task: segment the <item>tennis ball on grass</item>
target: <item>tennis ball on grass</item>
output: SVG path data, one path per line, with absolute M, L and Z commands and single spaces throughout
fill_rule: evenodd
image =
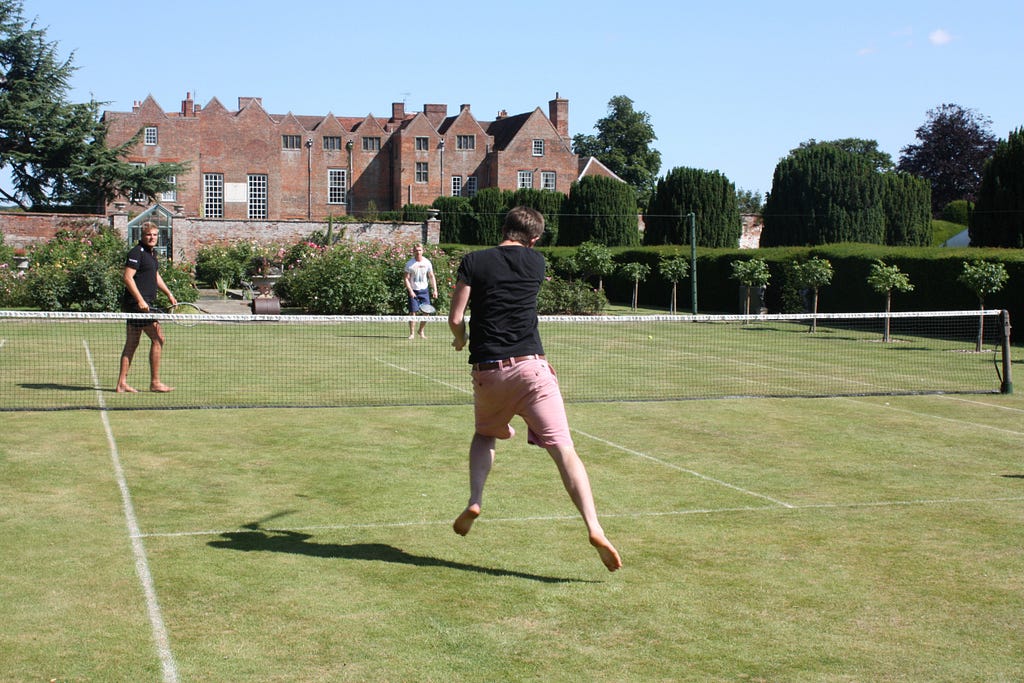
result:
M 648 335 L 648 340 L 653 340 L 653 335 Z

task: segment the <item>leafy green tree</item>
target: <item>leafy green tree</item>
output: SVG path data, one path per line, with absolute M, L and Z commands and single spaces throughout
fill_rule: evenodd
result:
M 764 224 L 760 246 L 811 245 L 850 242 L 883 243 L 885 235 L 885 216 L 882 204 L 883 180 L 867 158 L 828 143 L 803 144 L 776 165 L 772 188 L 764 209 Z
M 579 245 L 587 240 L 610 246 L 638 246 L 640 242 L 635 194 L 631 186 L 611 178 L 600 176 L 588 176 L 572 184 L 569 195 L 565 201 L 558 239 L 560 245 Z
M 879 149 L 877 141 L 857 138 L 845 138 L 836 140 L 818 143 L 813 139 L 800 144 L 800 148 L 812 147 L 818 144 L 827 144 L 859 156 L 867 161 L 879 172 L 888 172 L 895 169 L 891 155 Z
M 929 180 L 931 184 L 933 214 L 937 215 L 947 203 L 960 199 L 974 200 L 980 186 L 985 163 L 995 150 L 997 138 L 990 132 L 991 120 L 977 111 L 954 104 L 944 104 L 927 112 L 927 121 L 915 131 L 918 143 L 902 147 L 898 169 Z
M 999 141 L 991 158 L 985 167 L 974 210 L 969 215 L 969 233 L 972 246 L 990 246 L 1014 248 L 1024 248 L 1024 127 L 1010 133 L 1007 140 Z
M 891 305 L 892 291 L 908 292 L 914 290 L 914 286 L 910 283 L 909 276 L 899 270 L 898 266 L 889 266 L 879 259 L 871 266 L 867 280 L 868 284 L 877 292 L 884 295 L 886 299 L 886 314 L 884 327 L 883 342 L 887 343 L 891 340 L 890 335 L 890 320 L 888 315 L 891 311 Z
M 818 310 L 819 289 L 831 283 L 833 275 L 833 270 L 830 260 L 813 257 L 805 261 L 794 263 L 792 270 L 795 280 L 795 284 L 800 288 L 810 290 L 812 294 L 812 313 L 817 314 Z M 813 318 L 809 331 L 813 333 L 816 329 L 816 318 Z
M 12 186 L 10 190 L 0 188 L 0 195 L 27 211 L 60 207 L 66 211 L 94 212 L 117 195 L 141 195 L 152 198 L 158 193 L 170 189 L 169 176 L 182 174 L 187 166 L 181 164 L 158 164 L 136 168 L 122 160 L 138 140 L 138 136 L 118 147 L 107 147 L 106 128 L 99 117 L 100 102 L 70 103 L 65 99 L 70 79 L 75 70 L 71 58 L 63 59 L 59 56 L 56 43 L 47 41 L 45 31 L 23 19 L 21 0 L 0 0 L 0 169 L 9 172 Z
M 738 210 L 741 215 L 760 215 L 764 207 L 764 201 L 761 193 L 737 188 L 736 194 L 737 200 Z
M 645 220 L 644 243 L 649 245 L 668 244 L 690 244 L 688 214 L 694 212 L 698 246 L 735 248 L 738 244 L 742 229 L 735 188 L 732 182 L 720 172 L 678 167 L 673 169 L 663 178 L 659 180 L 646 212 Z
M 636 310 L 638 306 L 638 297 L 639 283 L 644 280 L 649 276 L 651 269 L 648 264 L 637 262 L 628 262 L 620 265 L 619 270 L 629 278 L 634 284 L 632 299 L 632 310 Z
M 608 116 L 599 120 L 595 125 L 597 135 L 576 134 L 573 138 L 573 151 L 580 156 L 593 156 L 633 187 L 640 205 L 646 205 L 654 186 L 654 182 L 661 166 L 661 153 L 649 146 L 656 138 L 648 113 L 634 110 L 632 100 L 624 95 L 612 97 L 608 104 Z
M 667 257 L 663 256 L 659 263 L 659 271 L 662 277 L 672 283 L 672 289 L 669 309 L 671 313 L 677 313 L 677 290 L 678 282 L 685 278 L 689 272 L 690 265 L 686 258 L 677 254 L 676 256 Z
M 571 258 L 572 263 L 569 267 L 570 271 L 580 274 L 584 278 L 594 276 L 598 277 L 598 291 L 603 291 L 603 278 L 614 272 L 616 266 L 613 260 L 611 250 L 606 246 L 596 242 L 588 241 L 579 245 Z
M 984 310 L 984 300 L 986 296 L 1002 289 L 1009 277 L 1004 264 L 987 262 L 980 260 L 963 263 L 963 270 L 958 280 L 972 291 L 979 300 L 979 310 Z M 976 352 L 982 351 L 984 326 L 984 318 L 979 316 L 979 325 L 976 344 Z
M 744 314 L 749 315 L 751 291 L 754 287 L 766 287 L 770 280 L 770 271 L 765 260 L 758 258 L 740 259 L 731 262 L 732 277 L 746 287 L 746 295 L 744 305 Z

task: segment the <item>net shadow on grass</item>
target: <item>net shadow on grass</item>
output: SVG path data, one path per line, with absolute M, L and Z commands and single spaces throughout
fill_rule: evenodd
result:
M 324 558 L 376 561 L 425 567 L 438 567 L 479 573 L 491 576 L 520 578 L 545 583 L 595 583 L 589 580 L 547 576 L 480 566 L 412 554 L 390 545 L 377 543 L 340 544 L 311 542 L 312 534 L 283 529 L 261 529 L 256 525 L 247 525 L 247 530 L 221 533 L 221 539 L 210 541 L 207 545 L 214 548 L 251 552 L 278 552 Z

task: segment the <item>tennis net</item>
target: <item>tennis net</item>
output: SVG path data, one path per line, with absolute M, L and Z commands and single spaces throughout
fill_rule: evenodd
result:
M 49 313 L 0 311 L 0 410 L 111 409 L 421 405 L 459 405 L 473 402 L 467 351 L 454 352 L 444 317 L 425 317 L 427 338 L 408 339 L 408 316 L 183 315 L 103 313 Z M 778 397 L 932 393 L 992 393 L 1012 391 L 1010 355 L 1022 350 L 1009 344 L 1009 319 L 1004 311 L 987 310 L 950 312 L 732 316 L 686 315 L 569 317 L 541 317 L 540 329 L 548 359 L 558 373 L 565 399 L 570 402 L 675 400 L 738 397 Z M 161 379 L 176 390 L 165 394 L 149 392 L 149 341 L 143 334 L 129 377 L 139 394 L 114 392 L 127 319 L 160 319 L 167 339 L 162 358 Z

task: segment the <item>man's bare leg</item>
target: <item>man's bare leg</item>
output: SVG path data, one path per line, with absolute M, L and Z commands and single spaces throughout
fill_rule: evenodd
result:
M 495 453 L 495 438 L 474 434 L 470 448 L 470 498 L 466 509 L 458 516 L 453 524 L 453 528 L 456 533 L 464 536 L 469 533 L 473 523 L 481 512 L 482 496 L 485 483 L 493 464 Z
M 130 386 L 127 382 L 127 378 L 131 363 L 140 340 L 142 331 L 138 327 L 128 326 L 126 334 L 126 341 L 121 354 L 119 365 L 119 374 L 115 390 L 118 393 L 138 393 L 137 390 Z
M 169 387 L 161 382 L 159 374 L 162 354 L 162 348 L 164 341 L 164 337 L 159 323 L 154 323 L 144 329 L 151 341 L 149 357 L 151 372 L 151 391 L 163 393 L 173 391 L 173 387 Z
M 426 323 L 425 321 L 419 324 L 419 336 L 422 338 L 426 338 L 426 336 L 424 330 Z
M 409 324 L 409 335 L 408 337 L 410 340 L 415 339 L 415 321 L 410 319 Z
M 599 522 L 588 476 L 584 465 L 572 444 L 547 447 L 548 451 L 558 468 L 565 488 L 574 504 L 582 516 L 587 528 L 591 545 L 596 549 L 603 563 L 609 571 L 615 571 L 622 567 L 622 561 L 617 551 L 607 538 Z

